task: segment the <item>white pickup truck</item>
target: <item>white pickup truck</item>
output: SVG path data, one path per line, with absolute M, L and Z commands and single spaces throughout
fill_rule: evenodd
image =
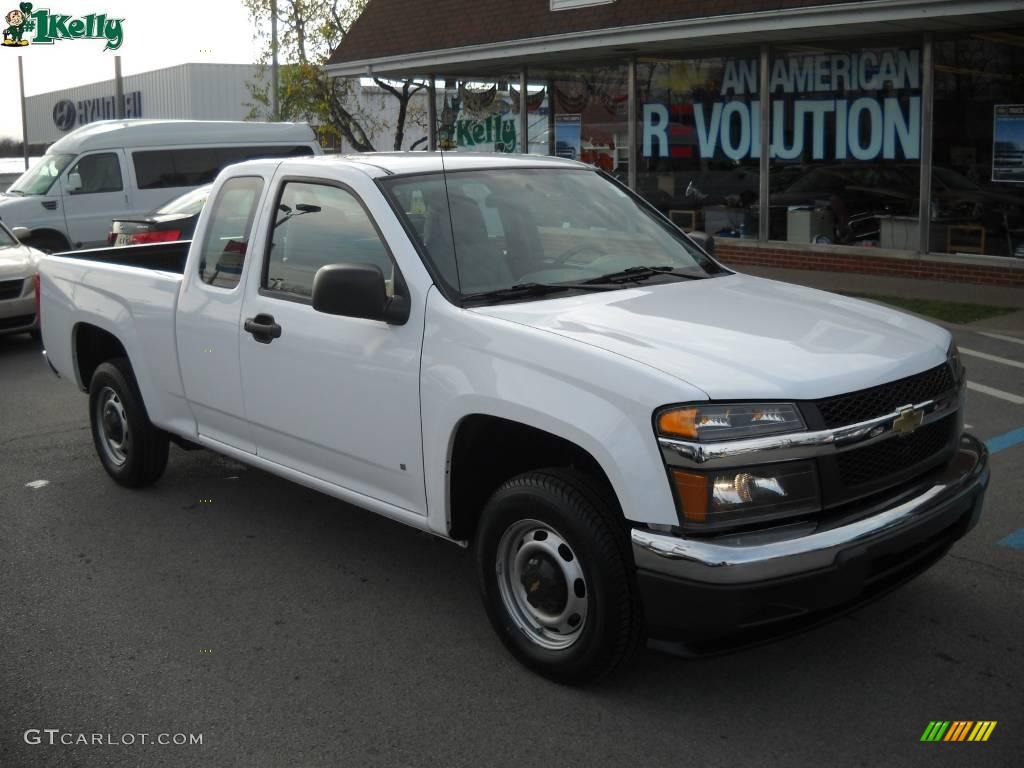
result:
M 156 482 L 166 466 L 169 441 L 213 450 L 446 539 L 475 547 L 484 605 L 498 635 L 524 664 L 558 681 L 585 682 L 616 668 L 643 637 L 699 650 L 754 640 L 804 626 L 861 603 L 925 570 L 978 521 L 988 477 L 986 448 L 963 430 L 965 372 L 947 330 L 871 303 L 735 273 L 721 266 L 637 196 L 593 168 L 556 158 L 417 153 L 245 162 L 220 173 L 192 241 L 46 256 L 41 265 L 42 332 L 50 367 L 88 393 L 92 434 L 103 467 L 120 484 L 136 487 Z

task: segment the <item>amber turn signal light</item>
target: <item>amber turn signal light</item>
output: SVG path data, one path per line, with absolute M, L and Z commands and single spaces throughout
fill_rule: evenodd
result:
M 706 522 L 708 509 L 708 478 L 704 475 L 679 471 L 673 469 L 671 473 L 680 510 L 681 517 L 684 522 L 701 523 Z
M 662 434 L 694 439 L 698 436 L 696 424 L 697 408 L 679 408 L 663 412 L 658 418 L 658 431 Z

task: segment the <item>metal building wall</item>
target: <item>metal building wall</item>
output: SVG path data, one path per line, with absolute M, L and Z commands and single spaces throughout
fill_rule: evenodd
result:
M 130 106 L 132 93 L 138 92 L 142 118 L 243 120 L 250 109 L 244 105 L 250 98 L 245 83 L 255 77 L 255 65 L 191 63 L 124 77 L 124 90 Z M 103 104 L 109 111 L 115 91 L 114 79 L 27 97 L 29 143 L 51 143 L 87 121 L 90 114 L 102 114 L 102 110 L 96 111 L 95 99 L 109 100 Z M 74 122 L 66 128 L 68 116 L 74 114 Z M 62 102 L 61 106 L 56 115 L 55 108 Z

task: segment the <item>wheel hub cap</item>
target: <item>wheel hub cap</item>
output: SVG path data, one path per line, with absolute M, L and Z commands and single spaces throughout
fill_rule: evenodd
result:
M 96 419 L 98 426 L 98 442 L 105 457 L 108 461 L 117 466 L 123 465 L 127 459 L 130 442 L 130 435 L 126 412 L 118 394 L 111 387 L 104 387 L 97 400 L 96 413 Z
M 574 644 L 579 638 L 588 617 L 588 588 L 580 561 L 564 537 L 547 524 L 536 520 L 523 520 L 515 523 L 506 530 L 499 542 L 496 565 L 499 591 L 507 612 L 514 622 L 532 642 L 548 650 L 563 650 Z

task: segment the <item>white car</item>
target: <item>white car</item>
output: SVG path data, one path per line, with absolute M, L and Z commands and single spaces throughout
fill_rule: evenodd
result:
M 876 596 L 928 568 L 978 521 L 989 476 L 986 447 L 963 431 L 965 373 L 948 330 L 875 304 L 732 272 L 712 259 L 640 197 L 591 167 L 564 159 L 505 155 L 400 153 L 242 163 L 221 172 L 189 243 L 141 245 L 44 258 L 41 267 L 43 336 L 50 365 L 89 394 L 88 412 L 99 459 L 114 481 L 133 488 L 156 482 L 166 468 L 169 440 L 208 448 L 474 550 L 485 606 L 496 633 L 523 663 L 556 680 L 578 683 L 608 673 L 624 660 L 642 636 L 701 645 L 729 642 L 804 625 Z
M 35 282 L 39 260 L 43 253 L 21 243 L 15 235 L 7 226 L 0 222 L 0 335 L 27 333 L 39 338 Z

